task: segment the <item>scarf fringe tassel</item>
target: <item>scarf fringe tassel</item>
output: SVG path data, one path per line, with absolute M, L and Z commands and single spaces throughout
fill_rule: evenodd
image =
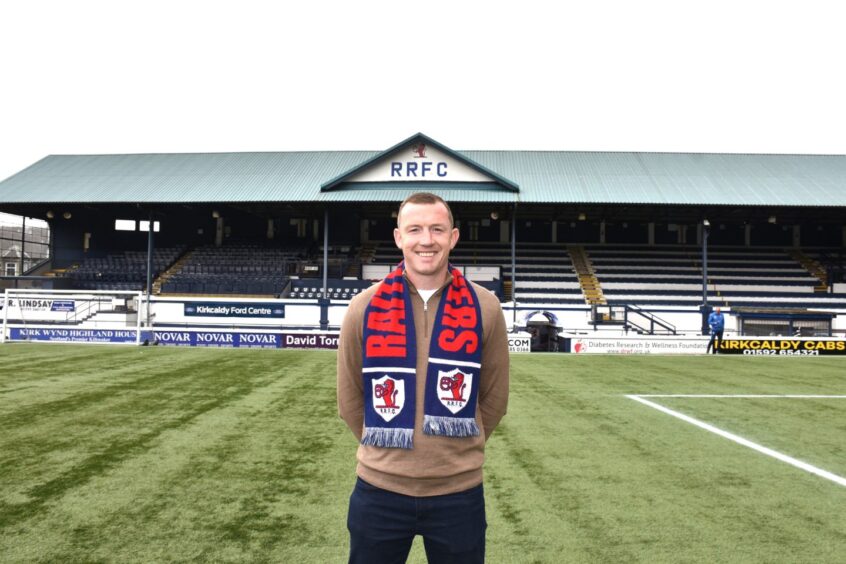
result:
M 474 418 L 459 418 L 438 416 L 424 415 L 423 432 L 429 435 L 433 435 L 453 437 L 463 437 L 478 436 L 480 431 Z
M 397 428 L 371 427 L 366 427 L 361 440 L 361 445 L 373 446 L 385 448 L 398 448 L 411 449 L 413 446 L 413 429 Z

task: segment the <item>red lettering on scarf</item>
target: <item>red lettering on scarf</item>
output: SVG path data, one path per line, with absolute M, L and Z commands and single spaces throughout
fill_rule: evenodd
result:
M 382 294 L 389 298 L 391 293 L 403 293 L 403 285 L 401 280 L 399 281 L 388 283 L 386 278 L 385 283 L 380 286 L 376 295 Z
M 376 308 L 388 310 L 395 309 L 404 309 L 404 303 L 403 298 L 384 299 L 377 296 L 379 295 L 375 295 L 371 301 L 371 305 Z
M 370 335 L 366 341 L 366 355 L 370 357 L 406 357 L 406 337 L 403 335 L 389 335 L 385 336 L 379 335 Z
M 449 327 L 458 328 L 475 328 L 477 323 L 476 309 L 472 306 L 454 307 L 449 303 L 446 303 L 444 309 L 443 324 Z
M 393 333 L 392 335 L 376 335 L 372 334 L 366 337 L 365 348 L 365 354 L 370 357 L 405 357 L 407 353 L 406 327 L 401 323 L 405 318 L 405 303 L 402 296 L 396 298 L 395 293 L 403 294 L 404 288 L 401 278 L 395 277 L 395 281 L 386 279 L 378 289 L 376 294 L 371 299 L 370 306 L 376 309 L 368 309 L 366 324 L 366 330 Z
M 405 326 L 398 322 L 405 319 L 405 311 L 393 312 L 381 312 L 372 310 L 368 313 L 367 320 L 367 325 L 368 329 L 401 334 L 405 334 Z
M 440 347 L 446 351 L 453 352 L 458 352 L 465 348 L 465 353 L 470 354 L 475 353 L 478 346 L 478 337 L 475 331 L 469 330 L 462 331 L 456 335 L 456 332 L 450 329 L 444 329 L 440 334 L 438 338 L 438 343 Z
M 465 304 L 472 305 L 474 304 L 473 297 L 469 289 L 466 285 L 458 286 L 452 285 L 448 294 L 447 299 L 456 305 L 460 305 Z

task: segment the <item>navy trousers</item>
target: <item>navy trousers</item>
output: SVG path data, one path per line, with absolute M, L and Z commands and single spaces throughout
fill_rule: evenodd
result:
M 711 337 L 709 341 L 708 346 L 706 350 L 706 354 L 709 353 L 717 354 L 723 339 L 723 330 L 712 331 Z
M 415 535 L 421 535 L 429 564 L 480 564 L 484 562 L 486 525 L 483 489 L 482 485 L 454 494 L 426 497 L 412 497 L 380 489 L 358 478 L 350 500 L 347 525 L 350 533 L 350 564 L 401 564 L 406 562 Z

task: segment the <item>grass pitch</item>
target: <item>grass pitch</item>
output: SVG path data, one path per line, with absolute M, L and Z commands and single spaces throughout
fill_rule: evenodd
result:
M 354 479 L 355 440 L 336 415 L 333 352 L 13 344 L 0 347 L 0 562 L 346 562 L 345 510 Z M 626 394 L 784 394 L 846 395 L 846 358 L 823 357 L 798 358 L 512 355 L 512 391 L 508 414 L 488 444 L 485 473 L 489 563 L 630 562 L 842 562 L 846 553 L 846 487 L 766 456 L 629 399 Z M 841 476 L 846 476 L 846 398 L 652 398 L 655 402 Z M 409 562 L 425 562 L 421 543 L 417 540 Z

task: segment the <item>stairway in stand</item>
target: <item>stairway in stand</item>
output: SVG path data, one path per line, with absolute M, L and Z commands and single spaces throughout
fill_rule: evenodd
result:
M 191 257 L 193 250 L 189 250 L 176 260 L 167 271 L 161 273 L 159 277 L 153 281 L 152 288 L 152 293 L 156 295 L 160 294 L 162 286 L 170 277 L 179 272 L 186 261 Z
M 361 246 L 357 255 L 356 260 L 351 261 L 344 274 L 347 277 L 361 278 L 361 265 L 367 263 L 373 262 L 373 257 L 379 244 L 372 242 L 364 242 Z
M 592 265 L 583 247 L 579 245 L 568 245 L 567 248 L 578 277 L 581 288 L 587 304 L 592 305 L 605 305 L 607 302 L 605 298 L 600 284 L 596 276 Z
M 814 289 L 815 293 L 828 293 L 828 276 L 826 271 L 819 262 L 806 255 L 800 249 L 792 249 L 788 251 L 788 255 L 799 263 L 813 276 L 818 279 L 819 283 Z

